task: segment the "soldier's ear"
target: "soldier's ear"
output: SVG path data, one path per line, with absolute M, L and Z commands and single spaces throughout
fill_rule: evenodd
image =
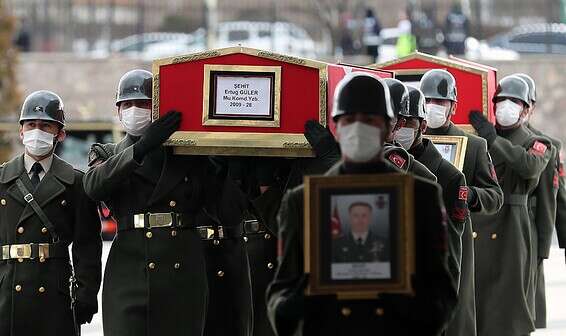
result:
M 57 142 L 63 142 L 66 137 L 66 133 L 64 129 L 62 128 L 61 128 L 58 133 L 56 137 Z
M 427 126 L 427 121 L 423 119 L 422 121 L 421 119 L 420 125 L 420 129 L 422 134 L 424 134 L 426 132 Z
M 455 115 L 457 107 L 457 102 L 452 102 L 451 107 L 450 115 L 451 113 L 451 115 Z

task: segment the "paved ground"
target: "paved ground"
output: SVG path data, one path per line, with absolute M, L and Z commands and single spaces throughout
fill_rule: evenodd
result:
M 532 334 L 532 336 L 566 336 L 566 268 L 564 256 L 564 250 L 558 248 L 556 241 L 551 250 L 550 259 L 546 261 L 545 268 L 546 268 L 547 294 L 548 329 L 540 330 Z M 82 332 L 82 336 L 102 336 L 102 328 L 101 313 L 96 315 L 91 324 L 84 326 Z M 103 253 L 103 265 L 104 265 L 110 246 L 110 242 L 105 242 Z
M 545 261 L 546 290 L 547 296 L 547 321 L 548 325 L 546 329 L 541 329 L 531 335 L 534 336 L 566 336 L 566 270 L 564 250 L 558 248 L 556 241 L 551 250 L 550 260 Z

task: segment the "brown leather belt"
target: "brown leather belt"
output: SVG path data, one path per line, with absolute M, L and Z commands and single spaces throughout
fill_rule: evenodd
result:
M 16 259 L 20 260 L 27 259 L 33 260 L 34 259 L 39 259 L 41 260 L 57 258 L 69 258 L 68 248 L 65 244 L 57 243 L 53 244 L 45 243 L 27 243 L 23 244 L 14 244 L 1 246 L 2 256 L 1 260 L 5 260 Z

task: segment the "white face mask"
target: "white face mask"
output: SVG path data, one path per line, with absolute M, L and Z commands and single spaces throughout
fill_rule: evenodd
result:
M 415 130 L 412 128 L 404 127 L 400 127 L 395 133 L 394 139 L 406 150 L 409 150 L 412 146 L 414 142 L 415 138 Z
M 447 107 L 441 105 L 433 104 L 426 104 L 426 108 L 427 114 L 426 119 L 428 127 L 434 129 L 439 128 L 444 125 L 447 119 Z
M 54 143 L 54 135 L 50 133 L 43 131 L 39 129 L 32 129 L 34 130 L 23 131 L 23 144 L 29 154 L 36 156 L 42 156 L 47 154 L 53 149 Z
M 148 109 L 133 106 L 128 108 L 121 111 L 121 122 L 123 126 L 125 131 L 129 134 L 133 136 L 141 136 L 147 128 L 151 123 L 151 111 Z
M 505 127 L 511 126 L 517 123 L 519 120 L 523 107 L 520 105 L 511 101 L 507 99 L 496 103 L 496 119 L 498 124 Z
M 338 125 L 337 131 L 340 147 L 343 154 L 349 159 L 355 162 L 367 162 L 375 158 L 380 151 L 382 146 L 381 129 L 357 121 L 353 123 L 345 126 Z

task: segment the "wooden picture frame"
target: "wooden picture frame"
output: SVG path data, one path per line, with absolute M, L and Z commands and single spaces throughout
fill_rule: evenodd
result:
M 325 295 L 334 294 L 341 298 L 374 298 L 381 293 L 394 293 L 414 295 L 411 278 L 415 271 L 414 184 L 413 176 L 405 174 L 392 173 L 377 175 L 306 176 L 304 183 L 304 223 L 304 272 L 310 274 L 306 295 Z
M 444 159 L 450 162 L 457 168 L 462 172 L 466 153 L 468 137 L 464 136 L 452 136 L 430 135 L 424 135 L 425 138 L 431 140 Z

